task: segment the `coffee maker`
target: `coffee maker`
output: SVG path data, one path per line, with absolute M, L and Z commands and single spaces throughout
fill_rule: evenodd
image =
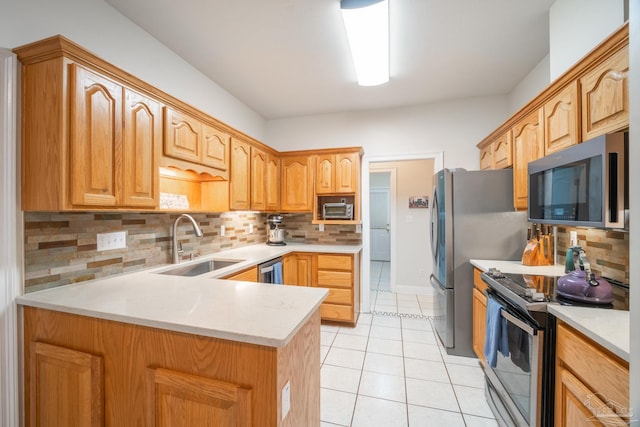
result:
M 267 220 L 268 224 L 268 239 L 266 243 L 268 245 L 278 246 L 287 245 L 284 241 L 284 230 L 282 225 L 282 221 L 283 217 L 280 215 L 269 215 Z

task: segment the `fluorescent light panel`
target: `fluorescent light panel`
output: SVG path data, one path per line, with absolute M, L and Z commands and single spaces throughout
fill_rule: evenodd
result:
M 341 10 L 359 85 L 364 86 L 373 86 L 385 83 L 389 80 L 389 35 L 388 0 L 374 1 L 341 0 Z M 362 2 L 366 5 L 361 6 Z

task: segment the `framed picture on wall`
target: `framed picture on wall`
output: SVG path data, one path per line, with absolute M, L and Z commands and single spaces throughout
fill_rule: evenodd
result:
M 429 206 L 429 197 L 427 196 L 412 196 L 410 197 L 409 198 L 409 208 L 428 208 Z

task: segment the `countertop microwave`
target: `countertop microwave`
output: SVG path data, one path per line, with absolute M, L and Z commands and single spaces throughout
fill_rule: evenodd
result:
M 322 208 L 324 220 L 339 220 L 337 219 L 346 220 L 353 220 L 353 204 L 341 203 L 324 203 Z
M 604 228 L 628 229 L 628 175 L 627 168 L 628 132 L 619 132 L 600 136 L 529 163 L 528 168 L 529 193 L 528 198 L 528 213 L 529 221 L 537 223 Z

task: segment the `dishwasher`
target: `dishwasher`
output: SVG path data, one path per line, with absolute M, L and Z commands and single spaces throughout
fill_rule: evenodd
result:
M 277 284 L 283 284 L 283 271 L 282 273 L 283 265 L 283 257 L 278 257 L 257 265 L 258 271 L 258 282 L 262 283 Z

